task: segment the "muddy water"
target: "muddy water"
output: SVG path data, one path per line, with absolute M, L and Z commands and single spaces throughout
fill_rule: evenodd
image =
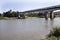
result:
M 44 38 L 48 33 L 49 35 L 49 33 L 52 28 L 52 26 L 60 26 L 59 22 L 60 24 L 60 18 L 56 18 L 53 20 L 49 20 L 51 19 L 47 20 L 43 19 L 45 18 L 27 18 L 29 19 L 24 19 L 10 20 L 0 20 L 0 40 L 41 40 L 39 39 Z

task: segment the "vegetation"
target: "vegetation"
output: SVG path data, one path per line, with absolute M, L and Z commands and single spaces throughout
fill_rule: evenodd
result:
M 24 14 L 19 13 L 21 12 L 15 11 L 17 12 L 10 10 L 6 12 L 3 12 L 3 14 L 0 13 L 0 19 L 17 19 L 18 17 L 19 16 L 24 17 Z
M 60 17 L 60 11 L 54 13 L 56 17 Z
M 7 18 L 5 19 L 10 18 L 15 18 L 13 17 L 18 18 L 16 17 L 20 18 L 31 17 L 39 17 L 44 18 L 44 15 L 46 14 L 42 13 L 36 13 L 32 12 L 34 13 L 29 13 L 25 14 L 21 12 L 17 11 L 14 11 L 10 10 L 6 12 L 3 12 L 3 14 L 0 13 L 0 19 L 4 19 Z M 60 13 L 60 12 L 56 12 L 54 13 L 57 17 Z M 59 17 L 60 17 L 60 16 L 59 15 Z
M 31 13 L 25 14 L 21 12 L 9 10 L 10 11 L 5 12 L 4 11 L 2 15 L 0 12 L 0 19 L 4 19 L 15 18 L 13 17 L 17 18 L 21 19 L 19 18 L 25 18 L 25 16 L 30 17 L 43 17 L 43 13 Z
M 23 17 L 25 16 L 32 17 L 42 17 L 43 14 L 41 13 L 30 13 L 26 14 L 19 12 L 17 12 L 10 10 L 6 12 L 3 12 L 3 17 L 18 17 L 19 15 Z
M 3 17 L 18 17 L 19 13 L 20 12 L 16 12 L 14 11 L 10 10 L 6 12 L 3 12 Z
M 43 17 L 44 14 L 42 13 L 29 13 L 25 16 L 32 17 Z
M 42 40 L 60 40 L 60 28 L 58 27 L 54 28 L 53 27 L 53 31 L 51 31 L 49 35 L 47 36 L 48 37 Z

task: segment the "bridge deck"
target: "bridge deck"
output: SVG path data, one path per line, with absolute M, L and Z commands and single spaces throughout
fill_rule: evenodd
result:
M 60 5 L 55 5 L 57 6 L 52 6 L 44 8 L 41 8 L 32 10 L 24 11 L 24 13 L 28 12 L 32 12 L 41 11 L 48 11 L 59 10 L 60 9 Z

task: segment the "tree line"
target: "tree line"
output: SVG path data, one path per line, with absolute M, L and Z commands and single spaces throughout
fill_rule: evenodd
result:
M 10 10 L 6 12 L 3 12 L 3 17 L 17 17 L 19 13 L 17 10 L 17 12 Z
M 10 10 L 6 12 L 3 12 L 3 14 L 0 13 L 0 18 L 1 16 L 6 17 L 18 17 L 19 15 L 22 16 L 34 17 L 43 17 L 43 13 L 29 13 L 24 15 L 22 12 L 22 14 L 18 11 L 14 11 Z

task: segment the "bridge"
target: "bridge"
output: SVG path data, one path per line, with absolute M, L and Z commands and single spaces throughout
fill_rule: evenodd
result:
M 38 12 L 38 13 L 41 12 L 45 14 L 44 16 L 46 20 L 47 18 L 48 20 L 48 14 L 51 14 L 49 15 L 50 19 L 53 19 L 54 18 L 54 14 L 53 11 L 58 10 L 60 10 L 60 5 L 55 5 L 57 6 L 52 6 L 44 8 L 37 9 L 25 11 L 21 13 L 27 13 Z

